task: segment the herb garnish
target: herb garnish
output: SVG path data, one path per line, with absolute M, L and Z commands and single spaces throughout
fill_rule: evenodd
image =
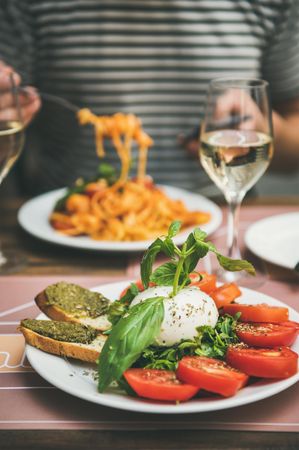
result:
M 130 304 L 139 291 L 137 286 L 133 283 L 122 298 L 111 305 L 107 314 L 113 326 L 109 331 L 109 336 L 102 350 L 99 363 L 99 391 L 103 392 L 111 382 L 121 380 L 123 372 L 134 364 L 144 367 L 150 367 L 172 369 L 176 366 L 178 360 L 186 354 L 196 354 L 223 358 L 229 344 L 238 341 L 235 332 L 235 319 L 229 316 L 220 318 L 215 328 L 207 326 L 198 328 L 198 334 L 193 340 L 183 341 L 169 348 L 153 346 L 155 339 L 161 331 L 161 327 L 164 317 L 164 297 L 149 298 L 130 308 Z M 141 278 L 144 288 L 148 288 L 150 281 L 159 286 L 173 286 L 170 296 L 174 297 L 178 292 L 190 283 L 189 274 L 195 269 L 200 258 L 203 258 L 209 251 L 214 252 L 222 268 L 232 271 L 245 270 L 252 275 L 256 274 L 254 268 L 247 260 L 233 260 L 220 254 L 214 245 L 206 240 L 207 234 L 199 228 L 195 229 L 188 237 L 181 249 L 174 243 L 173 238 L 179 232 L 181 224 L 178 220 L 170 225 L 167 235 L 160 237 L 153 242 L 145 253 L 141 263 Z M 156 258 L 161 252 L 170 258 L 169 262 L 163 264 L 153 271 L 153 265 Z
M 79 194 L 84 192 L 86 187 L 89 183 L 97 181 L 101 179 L 106 180 L 109 186 L 113 184 L 116 181 L 117 177 L 115 169 L 109 164 L 105 163 L 101 163 L 98 167 L 97 173 L 92 177 L 88 179 L 79 178 L 74 184 L 73 186 L 68 188 L 64 196 L 57 201 L 54 208 L 54 211 L 60 211 L 64 210 L 66 202 L 69 197 L 74 194 Z
M 225 269 L 231 271 L 237 271 L 244 270 L 254 276 L 255 270 L 251 263 L 245 260 L 234 260 L 220 254 L 214 245 L 210 242 L 206 240 L 207 235 L 203 230 L 196 228 L 188 237 L 181 250 L 175 245 L 172 239 L 179 231 L 181 225 L 179 221 L 174 221 L 169 228 L 168 235 L 164 238 L 159 238 L 155 240 L 144 254 L 141 264 L 141 277 L 144 287 L 147 288 L 151 280 L 157 285 L 173 285 L 173 290 L 171 296 L 175 296 L 182 288 L 190 283 L 189 275 L 195 268 L 199 260 L 205 256 L 209 251 L 213 252 L 216 256 L 220 265 Z M 154 272 L 152 270 L 154 262 L 159 253 L 163 253 L 171 258 L 171 262 L 166 263 L 157 268 Z

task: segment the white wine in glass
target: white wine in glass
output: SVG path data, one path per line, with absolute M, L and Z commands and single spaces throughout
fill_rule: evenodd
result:
M 224 78 L 212 80 L 209 89 L 205 115 L 201 130 L 199 155 L 203 167 L 213 181 L 223 193 L 228 204 L 227 255 L 232 258 L 241 259 L 238 243 L 238 222 L 241 203 L 246 193 L 254 185 L 267 169 L 273 154 L 273 139 L 271 113 L 268 94 L 268 85 L 266 81 L 253 79 L 232 79 Z M 242 272 L 233 273 L 222 270 L 218 274 L 220 281 L 236 281 L 250 286 L 250 276 Z
M 18 158 L 23 148 L 24 142 L 24 128 L 22 120 L 17 88 L 14 82 L 13 74 L 10 77 L 10 86 L 4 91 L 0 91 L 0 96 L 5 96 L 7 102 L 9 100 L 9 108 L 5 109 L 0 107 L 2 120 L 0 120 L 0 182 L 1 184 Z M 10 273 L 19 270 L 25 263 L 24 257 L 18 253 L 11 250 L 7 250 L 0 248 L 0 274 Z M 5 120 L 6 113 L 10 115 L 12 110 L 14 111 L 13 118 Z M 9 109 L 9 114 L 6 110 Z

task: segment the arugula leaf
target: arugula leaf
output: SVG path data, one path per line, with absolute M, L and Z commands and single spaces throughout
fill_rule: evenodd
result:
M 131 283 L 125 294 L 118 300 L 116 300 L 110 304 L 107 315 L 108 315 L 108 320 L 112 323 L 110 324 L 115 325 L 119 320 L 127 311 L 132 301 L 135 297 L 140 291 L 135 283 Z M 110 335 L 111 331 L 110 329 L 109 333 L 105 333 Z
M 185 356 L 197 355 L 224 359 L 229 344 L 240 342 L 235 332 L 237 321 L 239 314 L 234 317 L 226 315 L 220 317 L 215 329 L 209 326 L 203 326 L 198 328 L 198 335 L 192 340 L 184 340 L 177 344 L 171 347 L 157 347 L 151 346 L 146 349 L 136 363 L 135 366 L 155 369 L 176 370 L 179 361 Z
M 144 255 L 141 262 L 141 278 L 143 285 L 145 289 L 148 287 L 152 270 L 153 264 L 156 257 L 163 247 L 163 241 L 159 238 L 153 242 L 144 254 Z
M 108 311 L 108 315 L 107 315 L 109 322 L 114 326 L 127 311 L 129 306 L 119 300 L 116 300 L 110 304 Z
M 229 315 L 219 316 L 219 318 L 215 328 L 210 326 L 206 326 L 198 327 L 198 338 L 200 341 L 200 345 L 195 351 L 196 355 L 219 358 L 222 359 L 225 357 L 228 346 L 231 344 L 239 342 L 239 340 L 235 332 L 236 328 L 237 320 L 240 316 L 239 314 L 234 317 Z
M 222 255 L 217 252 L 216 254 L 217 258 L 218 261 L 223 268 L 229 271 L 239 271 L 244 270 L 251 275 L 255 275 L 255 269 L 251 263 L 246 260 L 237 260 L 226 257 Z
M 129 309 L 127 314 L 122 317 L 112 329 L 110 334 L 103 347 L 99 360 L 99 375 L 98 388 L 101 393 L 109 386 L 112 381 L 118 381 L 121 377 L 124 371 L 132 365 L 140 356 L 143 350 L 153 343 L 154 339 L 158 335 L 164 316 L 164 312 L 163 297 L 156 297 L 145 300 Z
M 172 262 L 168 262 L 164 264 L 163 264 L 156 269 L 152 274 L 149 280 L 160 286 L 169 286 L 173 285 L 177 267 L 177 263 Z
M 131 283 L 126 292 L 120 299 L 119 301 L 126 304 L 130 304 L 134 298 L 138 295 L 140 291 L 135 283 Z

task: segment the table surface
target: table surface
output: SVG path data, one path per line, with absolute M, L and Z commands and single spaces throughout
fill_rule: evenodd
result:
M 168 449 L 172 448 L 189 449 L 282 449 L 299 449 L 299 433 L 272 432 L 220 431 L 196 430 L 185 431 L 175 430 L 170 431 L 165 430 L 132 431 L 66 430 L 0 430 L 0 447 L 4 450 L 9 448 L 32 449 L 86 448 L 87 443 L 101 449 L 108 448 L 121 449 Z M 17 224 L 17 210 L 25 200 L 20 198 L 0 198 L 0 242 L 5 243 L 6 248 L 17 249 L 27 257 L 27 264 L 22 271 L 17 274 L 10 274 L 11 278 L 22 275 L 29 277 L 55 275 L 71 275 L 108 277 L 117 275 L 120 279 L 128 276 L 127 267 L 132 265 L 132 261 L 136 256 L 124 254 L 105 254 L 94 252 L 82 252 L 82 250 L 67 249 L 40 241 L 26 234 Z M 299 211 L 299 196 L 290 197 L 275 197 L 251 199 L 245 202 L 243 208 L 254 205 L 297 206 Z M 273 280 L 279 279 L 287 283 L 294 283 L 298 281 L 292 272 L 267 263 L 267 270 Z

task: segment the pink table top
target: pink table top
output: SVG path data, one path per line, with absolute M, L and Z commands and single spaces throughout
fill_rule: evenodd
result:
M 248 405 L 223 411 L 200 414 L 174 415 L 151 415 L 122 411 L 90 403 L 71 396 L 55 388 L 42 379 L 30 366 L 24 355 L 24 340 L 17 330 L 17 325 L 22 318 L 36 316 L 39 312 L 33 300 L 34 296 L 47 285 L 60 280 L 59 276 L 51 277 L 16 276 L 0 277 L 0 394 L 1 398 L 0 419 L 0 429 L 97 429 L 101 430 L 194 429 L 250 430 L 269 431 L 299 431 L 299 383 L 273 397 Z M 299 283 L 287 283 L 269 279 L 258 291 L 277 297 L 299 311 Z M 277 207 L 246 207 L 242 213 L 241 231 L 245 229 L 248 223 L 263 217 L 277 213 Z M 79 277 L 63 276 L 64 281 L 74 282 L 89 287 L 113 281 L 119 281 L 112 277 Z M 133 279 L 139 276 L 137 268 L 140 257 L 132 259 L 127 271 L 127 277 Z M 214 235 L 215 239 L 221 243 L 225 228 L 221 227 Z M 288 212 L 296 208 L 286 208 L 283 212 Z M 278 211 L 282 213 L 282 206 Z

